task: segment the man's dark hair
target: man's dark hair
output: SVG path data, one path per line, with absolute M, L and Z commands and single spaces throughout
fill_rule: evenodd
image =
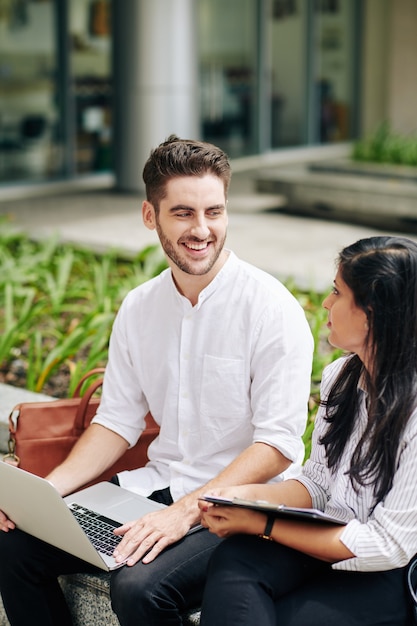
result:
M 228 157 L 221 149 L 209 143 L 192 140 L 181 139 L 175 135 L 170 135 L 168 139 L 152 150 L 143 170 L 143 179 L 145 183 L 147 200 L 158 210 L 160 201 L 165 197 L 167 182 L 173 178 L 187 176 L 196 176 L 201 177 L 208 173 L 212 174 L 222 180 L 226 199 L 231 177 L 231 169 Z

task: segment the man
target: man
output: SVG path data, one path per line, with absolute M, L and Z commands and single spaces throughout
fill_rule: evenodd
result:
M 169 269 L 128 294 L 116 318 L 112 334 L 100 408 L 90 428 L 85 432 L 65 462 L 47 477 L 62 495 L 71 493 L 110 466 L 139 437 L 144 427 L 144 417 L 149 409 L 160 426 L 160 435 L 150 446 L 148 466 L 117 475 L 121 486 L 172 506 L 120 527 L 118 532 L 124 536 L 115 555 L 120 562 L 128 556 L 127 565 L 112 573 L 111 588 L 112 605 L 122 626 L 181 623 L 181 612 L 200 603 L 207 561 L 219 539 L 203 530 L 184 536 L 199 519 L 198 497 L 207 491 L 226 485 L 279 480 L 303 459 L 302 435 L 305 425 L 311 373 L 312 337 L 300 305 L 278 280 L 240 260 L 224 247 L 228 221 L 226 206 L 231 173 L 227 156 L 213 145 L 171 137 L 152 152 L 143 171 L 147 198 L 141 207 L 145 227 L 156 230 L 169 263 Z M 36 617 L 42 625 L 71 624 L 56 578 L 60 573 L 91 571 L 91 567 L 16 530 L 8 534 L 0 533 L 0 590 L 12 626 L 27 626 Z M 13 522 L 1 516 L 0 525 L 4 531 L 13 529 Z

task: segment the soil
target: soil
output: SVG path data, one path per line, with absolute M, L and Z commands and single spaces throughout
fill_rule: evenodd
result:
M 69 393 L 70 375 L 69 369 L 65 364 L 54 372 L 49 378 L 41 391 L 41 393 L 55 397 L 60 398 L 68 397 Z M 16 359 L 6 366 L 0 368 L 0 383 L 8 384 L 17 387 L 27 389 L 27 378 L 24 360 Z

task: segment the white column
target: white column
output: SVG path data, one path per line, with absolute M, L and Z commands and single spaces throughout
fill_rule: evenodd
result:
M 417 91 L 417 74 L 416 70 L 417 48 L 417 0 L 391 0 L 390 41 L 389 39 L 390 59 L 388 71 L 389 81 L 389 96 L 388 107 L 389 119 L 393 131 L 407 134 L 416 130 Z
M 112 6 L 113 11 L 114 109 L 114 161 L 117 189 L 124 191 L 143 191 L 142 170 L 151 149 L 173 133 L 185 138 L 196 138 L 199 134 L 199 109 L 197 85 L 197 58 L 195 4 L 194 0 L 114 0 Z

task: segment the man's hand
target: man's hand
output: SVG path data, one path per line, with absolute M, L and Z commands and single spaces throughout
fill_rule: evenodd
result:
M 117 562 L 126 562 L 127 566 L 132 566 L 141 559 L 143 563 L 150 563 L 168 546 L 183 538 L 190 528 L 180 507 L 174 504 L 162 510 L 149 513 L 138 520 L 127 523 L 115 530 L 115 534 L 124 536 L 122 540 L 115 551 L 114 556 Z
M 0 530 L 4 532 L 9 532 L 7 531 L 12 530 L 15 528 L 15 524 L 1 511 L 0 512 Z
M 271 489 L 272 485 L 256 484 L 265 482 L 286 469 L 290 463 L 280 452 L 267 444 L 256 442 L 244 451 L 228 466 L 217 476 L 200 488 L 188 494 L 170 506 L 160 511 L 150 513 L 138 520 L 127 523 L 115 530 L 115 534 L 124 536 L 122 540 L 115 551 L 114 555 L 118 563 L 125 563 L 130 566 L 142 559 L 142 563 L 150 563 L 167 547 L 183 538 L 193 524 L 197 523 L 200 519 L 200 512 L 197 499 L 206 493 L 217 494 L 230 497 L 237 496 L 249 499 L 257 499 L 258 488 L 266 488 Z M 225 487 L 236 483 L 241 486 L 235 487 Z
M 258 491 L 259 485 L 255 484 L 246 484 L 242 485 L 237 485 L 231 486 L 219 487 L 215 489 L 207 489 L 201 497 L 204 497 L 205 495 L 216 496 L 229 499 L 237 498 L 249 500 L 254 500 L 258 499 Z M 205 501 L 199 500 L 198 507 L 202 510 L 201 504 Z

